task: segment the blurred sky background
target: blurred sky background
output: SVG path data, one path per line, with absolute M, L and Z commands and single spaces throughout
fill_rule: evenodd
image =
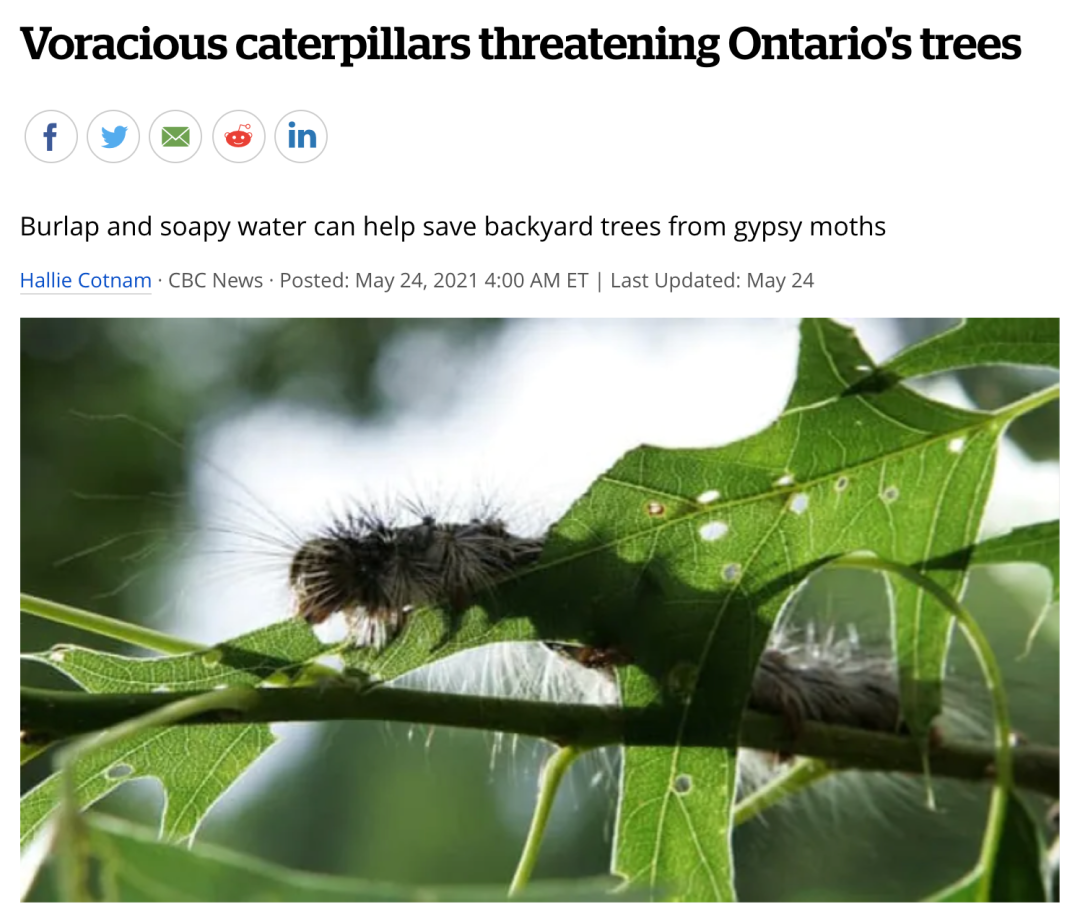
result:
M 631 321 L 211 320 L 22 320 L 22 589 L 211 644 L 289 615 L 285 584 L 290 554 L 302 535 L 355 503 L 393 509 L 404 500 L 421 501 L 439 515 L 463 516 L 492 505 L 519 531 L 541 531 L 625 451 L 643 442 L 672 447 L 718 445 L 758 431 L 781 411 L 793 379 L 799 335 L 793 320 Z M 200 836 L 296 867 L 410 882 L 506 882 L 524 838 L 544 749 L 533 741 L 377 724 L 274 728 L 283 738 L 211 814 Z M 986 801 L 981 788 L 944 787 L 936 813 L 926 812 L 919 783 L 874 778 L 829 788 L 736 834 L 743 898 L 912 898 L 958 877 L 974 859 Z M 1011 680 L 1015 725 L 1034 741 L 1057 743 L 1058 731 L 1058 641 L 1056 609 L 1023 660 L 1024 641 L 1041 607 L 1049 579 L 1036 567 L 977 572 L 969 601 L 990 634 Z M 618 760 L 609 752 L 577 765 L 558 805 L 537 876 L 593 875 L 607 871 Z M 1024 420 L 1003 444 L 983 535 L 1058 516 L 1058 415 L 1056 405 Z M 450 689 L 610 696 L 602 679 L 576 679 L 542 655 L 503 657 L 488 652 L 413 676 L 411 682 Z M 883 590 L 871 576 L 824 576 L 800 596 L 796 613 L 827 626 L 855 622 L 871 642 L 887 634 Z M 995 367 L 921 381 L 930 395 L 967 406 L 994 407 L 1046 384 L 1056 375 Z M 948 320 L 851 320 L 871 355 L 879 359 L 949 324 Z M 110 806 L 152 823 L 157 791 L 126 787 Z M 73 637 L 58 627 L 23 618 L 24 651 Z M 958 680 L 978 685 L 974 667 L 959 645 L 954 653 Z M 23 680 L 55 685 L 55 677 L 24 663 Z M 24 787 L 44 774 L 40 766 L 24 769 Z

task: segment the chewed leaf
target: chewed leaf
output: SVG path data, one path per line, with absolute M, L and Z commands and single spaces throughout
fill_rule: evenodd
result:
M 171 727 L 153 729 L 86 755 L 76 766 L 75 777 L 78 803 L 83 809 L 128 781 L 150 777 L 158 779 L 164 787 L 166 802 L 162 820 L 162 837 L 175 841 L 190 839 L 212 805 L 274 741 L 268 726 L 260 724 Z M 36 834 L 57 806 L 60 777 L 55 773 L 25 795 L 20 804 L 21 827 L 20 840 L 23 845 Z
M 971 366 L 993 364 L 1028 365 L 1059 367 L 1060 320 L 1056 318 L 971 318 L 936 336 L 913 345 L 882 365 L 882 373 L 893 379 L 908 378 Z
M 576 623 L 578 639 L 623 648 L 636 664 L 619 673 L 624 705 L 676 704 L 668 746 L 626 750 L 615 860 L 616 872 L 687 899 L 727 899 L 734 896 L 727 824 L 733 797 L 738 728 L 756 664 L 775 618 L 796 587 L 814 570 L 840 555 L 864 550 L 919 568 L 925 559 L 959 549 L 976 538 L 992 474 L 1001 424 L 994 415 L 965 411 L 930 400 L 900 385 L 859 393 L 856 384 L 873 372 L 873 363 L 850 331 L 829 321 L 804 321 L 798 377 L 786 410 L 772 426 L 748 439 L 715 449 L 672 450 L 643 446 L 629 453 L 596 482 L 554 529 L 540 568 L 519 578 L 547 602 L 532 619 L 565 636 Z M 950 625 L 947 615 L 916 591 L 902 586 L 896 592 L 895 623 L 907 723 L 917 731 L 925 728 L 940 709 L 940 679 Z M 926 570 L 954 595 L 962 588 L 965 569 Z M 684 741 L 690 736 L 710 735 L 712 748 Z
M 1058 601 L 1060 594 L 1060 524 L 1058 519 L 1017 528 L 1005 534 L 982 542 L 975 546 L 970 559 L 971 565 L 1021 563 L 1042 564 L 1052 575 L 1052 601 Z
M 169 727 L 154 729 L 89 754 L 76 767 L 78 805 L 87 807 L 131 779 L 156 778 L 163 786 L 167 803 L 162 818 L 162 836 L 176 841 L 190 838 L 211 806 L 274 741 L 268 726 L 262 725 L 220 725 L 196 727 Z M 91 693 L 134 693 L 208 690 L 227 685 L 255 685 L 279 671 L 289 670 L 319 656 L 325 649 L 306 626 L 295 620 L 263 629 L 200 653 L 145 659 L 130 658 L 74 646 L 60 646 L 27 657 L 60 671 Z M 53 775 L 24 796 L 21 803 L 21 843 L 27 842 L 45 822 L 58 803 L 58 775 Z

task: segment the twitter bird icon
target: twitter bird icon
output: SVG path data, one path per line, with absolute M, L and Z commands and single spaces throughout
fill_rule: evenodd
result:
M 140 146 L 141 132 L 138 122 L 128 112 L 110 109 L 102 112 L 88 123 L 85 135 L 87 146 L 96 158 L 104 162 L 117 163 L 129 159 Z
M 101 130 L 102 136 L 105 141 L 102 148 L 112 149 L 120 146 L 124 141 L 128 128 L 125 126 L 117 126 L 112 132 L 103 127 Z

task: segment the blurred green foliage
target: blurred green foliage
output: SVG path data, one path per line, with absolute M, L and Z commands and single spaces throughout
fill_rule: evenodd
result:
M 21 334 L 21 590 L 145 624 L 165 555 L 140 555 L 140 538 L 58 563 L 128 533 L 176 527 L 185 520 L 186 458 L 179 448 L 130 424 L 89 421 L 80 415 L 130 414 L 184 442 L 206 426 L 269 400 L 303 403 L 353 419 L 387 411 L 372 377 L 380 352 L 398 333 L 419 323 L 405 320 L 23 320 Z M 386 881 L 426 884 L 508 882 L 524 839 L 539 768 L 546 751 L 536 743 L 454 731 L 356 723 L 317 727 L 311 749 L 251 792 L 242 787 L 209 818 L 199 837 L 294 868 Z M 832 779 L 807 793 L 807 798 L 739 829 L 735 836 L 740 896 L 746 899 L 909 899 L 919 897 L 957 878 L 974 860 L 985 812 L 985 788 L 942 784 L 936 787 L 937 812 L 927 811 L 921 778 L 876 777 Z M 967 601 L 994 643 L 1010 684 L 1014 723 L 1030 740 L 1057 744 L 1059 715 L 1057 614 L 1044 626 L 1028 658 L 1019 658 L 1042 599 L 1036 574 L 1031 588 L 980 569 L 974 577 Z M 560 794 L 536 877 L 596 876 L 608 870 L 617 763 L 610 750 L 578 762 Z M 857 621 L 864 640 L 885 639 L 885 600 L 879 579 L 858 574 L 831 573 L 816 579 L 799 598 L 798 616 L 825 625 Z M 981 407 L 997 406 L 1043 383 L 1043 374 L 996 367 L 959 373 L 963 386 Z M 1027 453 L 1040 460 L 1058 457 L 1057 405 L 1017 423 L 1013 432 Z M 154 791 L 124 790 L 106 806 L 149 825 L 157 817 Z M 425 324 L 460 341 L 485 343 L 499 330 L 495 321 L 444 321 Z M 73 636 L 46 622 L 23 617 L 22 649 L 36 651 Z M 958 645 L 952 657 L 965 700 L 984 706 L 973 659 Z M 903 336 L 914 341 L 940 329 L 939 319 L 901 321 Z M 23 768 L 24 791 L 48 773 L 47 754 Z M 42 667 L 23 666 L 24 681 L 57 684 Z M 143 575 L 116 591 L 133 571 Z

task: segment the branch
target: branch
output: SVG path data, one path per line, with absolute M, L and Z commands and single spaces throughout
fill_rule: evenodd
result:
M 546 739 L 558 745 L 588 748 L 612 745 L 659 746 L 672 744 L 670 711 L 660 707 L 636 709 L 608 706 L 563 704 L 427 692 L 381 686 L 369 688 L 338 684 L 300 688 L 265 688 L 254 690 L 250 706 L 242 711 L 211 711 L 187 720 L 186 724 L 351 720 L 379 720 L 504 732 Z M 825 760 L 834 768 L 923 774 L 925 762 L 920 744 L 911 737 L 806 722 L 795 734 L 782 718 L 747 712 L 742 723 L 741 745 L 755 749 Z M 200 693 L 96 694 L 28 688 L 21 688 L 21 725 L 24 742 L 46 743 L 105 728 Z M 928 766 L 933 775 L 972 781 L 994 779 L 994 748 L 988 744 L 948 742 L 929 749 Z M 1059 751 L 1055 748 L 1031 745 L 1014 749 L 1015 784 L 1055 799 L 1059 796 Z M 713 745 L 708 736 L 690 733 L 682 736 L 682 745 Z

